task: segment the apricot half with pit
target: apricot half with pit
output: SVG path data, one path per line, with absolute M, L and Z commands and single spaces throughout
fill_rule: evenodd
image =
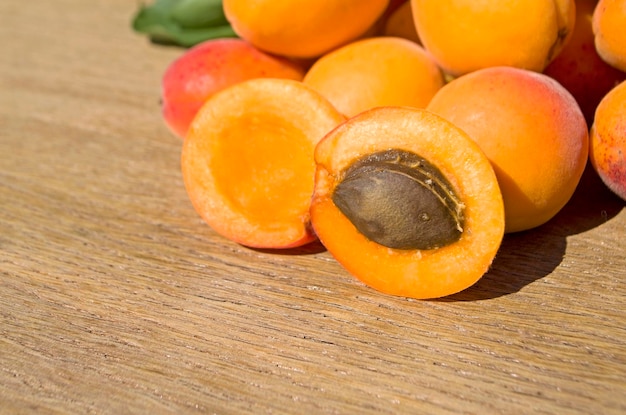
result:
M 441 297 L 458 292 L 474 284 L 487 272 L 500 246 L 504 232 L 504 207 L 496 176 L 488 159 L 475 142 L 464 132 L 441 117 L 422 109 L 407 107 L 378 107 L 356 115 L 329 132 L 316 147 L 315 156 L 316 165 L 315 188 L 311 206 L 311 221 L 316 234 L 327 249 L 349 272 L 367 285 L 384 293 L 420 299 Z

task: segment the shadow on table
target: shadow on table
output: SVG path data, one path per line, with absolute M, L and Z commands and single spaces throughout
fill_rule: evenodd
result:
M 591 167 L 587 166 L 579 186 L 569 202 L 554 218 L 544 225 L 528 231 L 505 235 L 503 242 L 489 272 L 473 286 L 459 293 L 440 299 L 440 301 L 471 301 L 495 298 L 519 291 L 525 286 L 550 274 L 562 261 L 566 251 L 567 237 L 587 231 L 603 224 L 615 216 L 625 207 L 625 203 L 605 186 Z
M 317 240 L 302 246 L 293 248 L 279 249 L 249 248 L 257 252 L 269 254 L 274 255 L 294 255 L 292 256 L 311 255 L 318 254 L 326 251 L 326 249 L 319 240 Z
M 576 191 L 566 206 L 550 222 L 531 230 L 505 235 L 499 251 L 488 273 L 481 278 L 475 285 L 459 293 L 435 300 L 447 302 L 460 301 L 475 301 L 495 298 L 517 292 L 527 285 L 548 275 L 557 268 L 564 258 L 567 244 L 567 237 L 587 231 L 603 224 L 615 216 L 625 207 L 625 203 L 605 186 L 592 168 L 587 166 Z M 255 251 L 276 255 L 315 255 L 326 251 L 325 247 L 318 241 L 300 247 L 288 249 L 254 249 Z

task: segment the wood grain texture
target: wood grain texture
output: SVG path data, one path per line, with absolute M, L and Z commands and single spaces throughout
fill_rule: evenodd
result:
M 438 414 L 622 414 L 626 412 L 626 271 L 626 213 L 624 203 L 607 191 L 589 171 L 571 203 L 552 221 L 539 229 L 507 237 L 491 271 L 475 286 L 452 297 L 434 301 L 415 301 L 387 296 L 367 288 L 346 273 L 318 243 L 293 251 L 269 252 L 244 248 L 217 236 L 197 217 L 187 198 L 179 172 L 180 140 L 169 133 L 159 115 L 160 76 L 167 64 L 181 53 L 180 49 L 154 45 L 130 31 L 129 21 L 139 3 L 133 0 L 33 0 L 29 2 L 0 1 L 0 210 L 0 414 L 283 414 Z

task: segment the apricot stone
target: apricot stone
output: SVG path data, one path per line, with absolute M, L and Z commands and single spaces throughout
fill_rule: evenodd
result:
M 394 249 L 433 249 L 448 245 L 458 240 L 463 232 L 463 214 L 464 206 L 452 186 L 439 170 L 427 160 L 412 152 L 404 150 L 391 149 L 374 153 L 358 159 L 346 170 L 342 179 L 333 191 L 332 199 L 335 204 L 363 235 L 374 242 Z

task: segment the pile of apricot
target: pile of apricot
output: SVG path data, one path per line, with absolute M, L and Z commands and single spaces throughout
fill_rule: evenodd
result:
M 372 288 L 394 295 L 423 299 L 446 296 L 470 287 L 489 270 L 505 234 L 537 228 L 552 219 L 570 200 L 588 162 L 611 190 L 626 201 L 626 3 L 622 0 L 530 0 L 523 2 L 459 0 L 320 0 L 312 3 L 293 0 L 223 0 L 224 12 L 239 38 L 209 40 L 186 51 L 166 69 L 162 85 L 163 117 L 172 132 L 182 138 L 181 164 L 185 187 L 196 211 L 218 234 L 244 246 L 269 249 L 294 248 L 318 239 L 346 270 Z

